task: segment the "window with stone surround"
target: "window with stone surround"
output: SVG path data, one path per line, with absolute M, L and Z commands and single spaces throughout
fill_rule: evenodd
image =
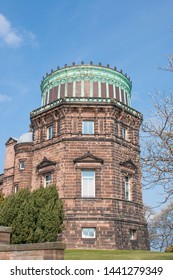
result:
M 94 121 L 90 121 L 86 120 L 87 121 L 83 121 L 82 124 L 82 134 L 94 134 Z
M 134 191 L 135 185 L 136 175 L 135 175 L 138 171 L 138 166 L 133 162 L 131 158 L 128 159 L 128 160 L 119 163 L 120 165 L 121 176 L 122 192 L 122 199 L 124 199 L 127 201 L 131 200 L 130 201 L 134 200 L 136 196 Z
M 122 126 L 121 131 L 121 137 L 125 140 L 127 140 L 127 128 L 124 126 Z
M 44 188 L 45 188 L 51 185 L 52 181 L 52 177 L 51 173 L 46 173 L 48 174 L 44 174 Z
M 130 229 L 130 240 L 136 240 L 137 238 L 137 231 L 133 229 Z
M 131 200 L 130 187 L 130 177 L 128 176 L 124 176 L 124 192 L 125 200 L 129 200 L 127 201 Z
M 82 197 L 95 197 L 95 171 L 93 170 L 82 170 L 82 178 L 81 182 L 82 184 L 81 188 L 82 190 L 82 194 L 81 192 Z
M 47 138 L 48 140 L 53 138 L 53 125 L 51 125 L 47 127 Z
M 16 185 L 14 187 L 14 193 L 17 193 L 19 191 L 19 187 L 20 186 Z
M 19 161 L 19 168 L 20 170 L 24 170 L 25 168 L 25 162 L 23 161 Z
M 35 132 L 33 128 L 32 133 L 32 140 L 34 143 L 35 137 Z
M 96 229 L 94 228 L 82 228 L 82 238 L 95 238 L 96 236 Z

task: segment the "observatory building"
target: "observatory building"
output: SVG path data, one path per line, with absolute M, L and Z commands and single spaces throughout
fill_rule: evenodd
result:
M 67 248 L 125 249 L 148 249 L 147 226 L 144 218 L 142 194 L 139 137 L 139 130 L 142 120 L 142 114 L 131 107 L 131 81 L 122 71 L 118 71 L 107 66 L 88 64 L 82 62 L 81 65 L 64 66 L 46 75 L 41 82 L 41 107 L 30 112 L 31 130 L 17 139 L 10 137 L 6 144 L 6 155 L 4 173 L 0 177 L 3 194 L 8 195 L 23 188 L 29 188 L 31 191 L 39 187 L 47 187 L 51 184 L 55 184 L 64 203 L 65 229 L 60 237 L 66 244 Z

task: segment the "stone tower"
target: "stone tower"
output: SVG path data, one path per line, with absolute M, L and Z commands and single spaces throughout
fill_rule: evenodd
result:
M 22 136 L 20 140 L 9 139 L 10 148 L 13 152 L 14 168 L 9 169 L 15 174 L 10 173 L 11 185 L 7 187 L 3 186 L 3 191 L 9 194 L 15 188 L 19 189 L 29 186 L 33 190 L 39 186 L 46 187 L 50 184 L 56 184 L 60 197 L 64 200 L 65 222 L 65 229 L 61 238 L 66 242 L 68 248 L 128 249 L 148 249 L 147 228 L 143 212 L 140 159 L 139 130 L 143 115 L 130 107 L 131 91 L 131 81 L 123 72 L 100 65 L 94 65 L 90 62 L 89 66 L 85 64 L 60 67 L 45 76 L 41 82 L 42 106 L 30 113 L 32 131 Z M 6 170 L 2 178 L 7 181 Z M 30 175 L 24 177 L 24 172 Z M 33 132 L 33 140 L 30 139 Z M 6 162 L 8 163 L 8 154 Z

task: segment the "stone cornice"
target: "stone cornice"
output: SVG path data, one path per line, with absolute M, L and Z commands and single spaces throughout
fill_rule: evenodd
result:
M 83 105 L 91 106 L 95 106 L 100 105 L 104 106 L 109 105 L 113 105 L 136 117 L 140 119 L 142 119 L 142 114 L 136 110 L 114 99 L 108 98 L 101 98 L 81 97 L 67 97 L 65 98 L 61 98 L 56 100 L 51 103 L 34 110 L 30 113 L 30 116 L 31 118 L 35 116 L 45 112 L 51 109 L 61 105 L 72 105 L 72 104 L 76 105 L 80 105 L 85 106 Z

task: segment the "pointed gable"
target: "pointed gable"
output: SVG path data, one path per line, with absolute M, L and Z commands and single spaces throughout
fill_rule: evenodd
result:
M 19 139 L 12 137 L 10 137 L 5 144 L 7 146 L 8 145 L 17 143 L 17 140 Z
M 100 169 L 102 164 L 104 163 L 103 159 L 100 158 L 90 153 L 90 151 L 89 151 L 83 155 L 82 156 L 77 158 L 73 160 L 74 163 L 76 168 L 85 169 Z
M 104 163 L 103 159 L 100 158 L 95 156 L 88 151 L 88 152 L 80 157 L 79 157 L 75 159 L 74 158 L 74 163 L 84 162 L 93 163 L 91 162 L 99 163 L 103 164 Z
M 137 167 L 131 159 L 126 160 L 128 161 L 120 162 L 120 166 L 124 169 L 129 170 L 133 172 L 136 172 L 138 168 Z
M 45 156 L 42 161 L 38 164 L 36 168 L 38 169 L 36 170 L 42 173 L 48 172 L 52 170 L 54 170 L 54 168 L 56 164 L 56 162 L 54 161 L 48 160 Z

